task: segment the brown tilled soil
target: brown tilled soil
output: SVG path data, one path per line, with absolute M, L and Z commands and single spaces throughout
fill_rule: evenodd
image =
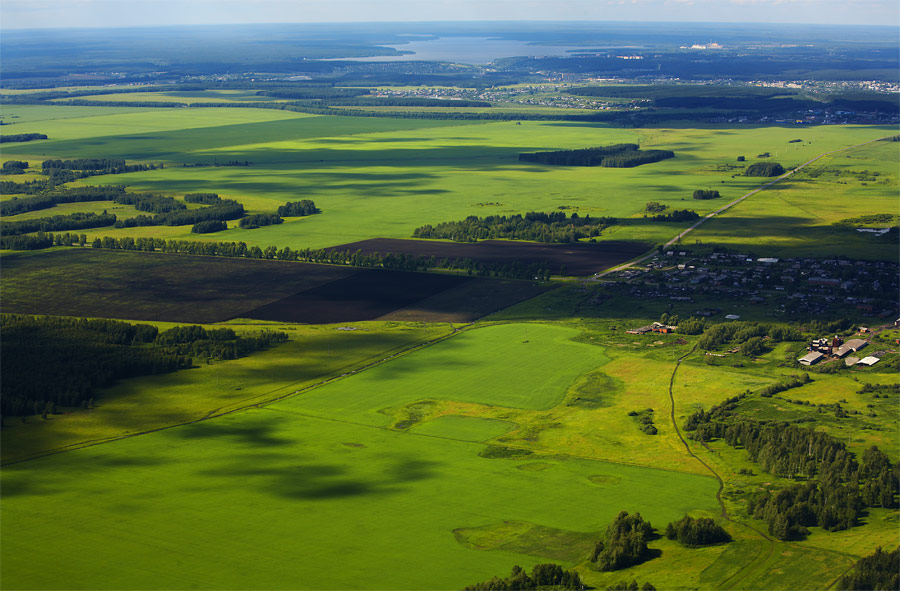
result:
M 547 262 L 552 273 L 558 273 L 561 265 L 566 265 L 568 275 L 587 276 L 629 260 L 646 252 L 651 247 L 647 243 L 620 241 L 568 244 L 547 244 L 528 242 L 489 240 L 473 243 L 461 243 L 427 240 L 372 239 L 336 246 L 329 250 L 361 251 L 365 254 L 378 253 L 406 254 L 427 257 L 458 259 L 469 258 L 485 262 L 506 264 L 518 261 L 525 263 Z

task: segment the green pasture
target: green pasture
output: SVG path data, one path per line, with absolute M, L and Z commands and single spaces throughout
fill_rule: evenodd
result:
M 665 241 L 686 225 L 648 221 L 640 215 L 647 201 L 658 201 L 674 209 L 687 208 L 706 213 L 760 185 L 763 179 L 738 176 L 736 156 L 745 155 L 748 164 L 765 151 L 786 166 L 798 165 L 816 154 L 889 134 L 890 129 L 858 126 L 679 129 L 614 129 L 605 125 L 568 122 L 493 122 L 315 116 L 264 109 L 156 109 L 86 116 L 89 107 L 10 106 L 7 111 L 40 114 L 45 120 L 16 123 L 16 132 L 46 132 L 52 139 L 12 146 L 3 153 L 6 158 L 79 157 L 115 157 L 166 164 L 162 170 L 87 179 L 82 184 L 127 184 L 131 190 L 181 194 L 208 190 L 241 201 L 250 212 L 271 212 L 284 202 L 309 197 L 322 209 L 324 214 L 252 231 L 232 229 L 200 239 L 245 241 L 252 245 L 322 247 L 374 237 L 408 238 L 419 225 L 479 216 L 568 207 L 582 215 L 613 216 L 627 220 L 605 232 L 603 238 Z M 634 141 L 645 147 L 674 149 L 676 158 L 631 169 L 538 166 L 517 161 L 520 152 L 576 148 Z M 95 229 L 90 235 L 153 235 L 193 238 L 188 228 Z M 711 201 L 693 201 L 690 194 L 698 188 L 719 190 L 723 198 Z M 248 167 L 182 167 L 183 163 L 219 164 L 234 160 L 252 162 Z M 79 116 L 60 119 L 70 109 Z M 799 137 L 805 142 L 787 143 Z
M 559 326 L 534 324 L 506 324 L 469 330 L 439 344 L 282 402 L 277 406 L 281 410 L 381 426 L 390 425 L 392 418 L 390 410 L 419 401 L 450 400 L 519 409 L 545 410 L 553 407 L 563 399 L 569 386 L 577 377 L 606 362 L 602 349 L 571 341 L 579 331 Z M 449 436 L 454 432 L 451 424 L 443 424 L 439 431 Z M 467 434 L 472 428 L 460 424 L 460 429 Z
M 86 443 L 120 437 L 191 421 L 277 399 L 335 376 L 361 367 L 426 341 L 449 334 L 452 328 L 448 325 L 392 322 L 370 322 L 349 324 L 357 330 L 339 331 L 333 326 L 283 325 L 276 323 L 233 321 L 227 325 L 238 332 L 268 329 L 286 331 L 290 341 L 240 359 L 207 364 L 205 360 L 197 359 L 194 368 L 163 375 L 129 379 L 97 392 L 94 398 L 94 409 L 63 408 L 48 420 L 41 420 L 39 416 L 28 417 L 25 422 L 7 416 L 2 429 L 2 461 L 8 462 Z M 176 325 L 172 323 L 150 323 L 164 329 Z
M 659 526 L 692 511 L 714 512 L 716 482 L 708 477 L 615 464 L 558 454 L 514 459 L 480 457 L 486 446 L 474 441 L 502 434 L 511 424 L 482 418 L 444 417 L 405 431 L 387 429 L 375 417 L 384 406 L 421 398 L 428 374 L 434 383 L 427 395 L 463 398 L 487 403 L 545 407 L 559 400 L 571 377 L 605 361 L 599 348 L 568 341 L 577 331 L 561 327 L 529 325 L 526 344 L 523 324 L 478 328 L 367 371 L 262 408 L 8 466 L 2 471 L 4 544 L 1 553 L 4 584 L 11 588 L 159 588 L 454 589 L 507 572 L 514 563 L 526 566 L 552 559 L 574 565 L 589 556 L 592 541 L 619 510 L 639 511 Z M 51 552 L 54 568 L 34 568 L 34 553 Z M 265 382 L 274 363 L 246 370 Z M 520 391 L 530 378 L 538 394 Z M 704 553 L 702 561 L 714 561 L 716 552 Z M 553 359 L 560 371 L 546 372 Z M 322 408 L 321 417 L 303 416 Z M 672 562 L 666 549 L 659 561 Z M 555 382 L 542 383 L 555 372 Z
M 686 244 L 698 243 L 722 245 L 740 250 L 775 256 L 846 256 L 858 259 L 897 259 L 898 254 L 896 237 L 858 233 L 853 227 L 835 227 L 836 222 L 866 214 L 898 214 L 898 168 L 900 161 L 900 142 L 876 142 L 871 144 L 822 158 L 805 170 L 763 192 L 757 194 L 701 227 L 685 239 Z

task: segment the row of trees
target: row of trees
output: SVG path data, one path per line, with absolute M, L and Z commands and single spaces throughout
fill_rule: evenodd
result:
M 551 589 L 566 590 L 581 590 L 585 588 L 577 572 L 565 570 L 557 564 L 548 563 L 534 565 L 530 575 L 518 565 L 514 566 L 509 577 L 503 578 L 494 577 L 490 580 L 465 587 L 463 591 L 501 591 Z
M 484 217 L 468 216 L 465 220 L 441 223 L 436 226 L 426 225 L 414 229 L 413 238 L 440 239 L 448 239 L 460 242 L 474 242 L 487 239 L 503 239 L 528 240 L 549 243 L 572 243 L 580 239 L 599 236 L 603 229 L 618 222 L 615 218 L 609 217 L 593 218 L 588 215 L 581 217 L 575 212 L 569 216 L 563 212 L 530 212 L 508 216 L 490 216 Z
M 27 133 L 25 134 L 18 134 L 0 135 L 0 143 L 24 142 L 49 138 L 46 134 L 36 133 Z
M 685 209 L 683 210 L 674 210 L 667 214 L 659 214 L 652 216 L 651 220 L 666 222 L 685 222 L 698 220 L 700 216 L 694 211 Z
M 212 205 L 221 203 L 223 201 L 217 193 L 190 193 L 184 195 L 184 201 L 188 203 Z
M 68 189 L 58 189 L 51 192 L 27 197 L 14 197 L 9 200 L 0 203 L 0 212 L 5 216 L 10 216 L 22 213 L 46 209 L 62 203 L 68 203 L 98 201 L 115 201 L 126 193 L 123 186 L 87 186 Z M 46 183 L 36 182 L 22 184 L 12 183 L 20 188 L 24 185 L 36 187 L 46 187 Z M 5 193 L 2 187 L 10 181 L 1 181 L 0 186 L 0 193 Z
M 551 272 L 546 262 L 527 263 L 520 261 L 489 263 L 470 258 L 446 258 L 426 257 L 407 254 L 377 253 L 364 254 L 361 250 L 311 249 L 299 249 L 251 246 L 243 242 L 226 242 L 171 240 L 149 237 L 131 238 L 102 237 L 93 239 L 91 246 L 98 249 L 130 250 L 244 258 L 291 261 L 410 271 L 425 271 L 431 269 L 462 270 L 471 275 L 483 277 L 491 276 L 514 279 L 549 279 Z M 15 243 L 6 243 L 5 249 L 27 250 L 60 246 L 83 245 L 82 236 L 67 234 L 62 235 L 42 234 L 38 236 L 24 236 L 20 237 L 35 242 L 33 246 L 23 245 L 17 248 Z
M 233 359 L 287 340 L 287 334 L 268 331 L 238 337 L 231 329 L 207 330 L 201 327 L 176 327 L 160 333 L 155 326 L 114 321 L 56 317 L 39 317 L 4 314 L 0 316 L 0 341 L 3 351 L 0 363 L 3 379 L 0 383 L 0 410 L 4 416 L 42 414 L 49 404 L 63 406 L 77 406 L 92 400 L 96 388 L 108 386 L 119 379 L 164 373 L 192 367 L 192 357 L 223 359 Z
M 116 221 L 116 216 L 108 213 L 104 210 L 101 214 L 89 213 L 76 213 L 65 215 L 61 215 L 11 222 L 3 222 L 2 227 L 2 234 L 4 238 L 34 232 L 45 232 L 102 227 L 113 225 Z
M 693 199 L 701 200 L 705 200 L 716 199 L 720 197 L 720 194 L 718 190 L 708 190 L 698 189 L 693 192 Z
M 121 228 L 148 226 L 173 226 L 190 225 L 205 221 L 214 220 L 227 221 L 241 218 L 245 212 L 242 204 L 233 200 L 221 200 L 220 203 L 203 208 L 191 209 L 180 208 L 162 213 L 158 213 L 153 216 L 140 215 L 135 217 L 117 221 L 114 227 Z

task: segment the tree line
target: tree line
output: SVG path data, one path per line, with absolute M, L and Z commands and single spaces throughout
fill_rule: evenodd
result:
M 71 407 L 91 404 L 96 389 L 110 385 L 120 379 L 165 373 L 192 367 L 192 357 L 211 359 L 233 359 L 284 341 L 287 334 L 267 331 L 238 337 L 231 329 L 209 330 L 199 327 L 176 327 L 160 333 L 155 326 L 116 321 L 3 314 L 0 318 L 0 342 L 3 352 L 0 362 L 3 378 L 0 387 L 0 412 L 4 416 L 25 416 L 50 412 L 55 405 Z
M 879 546 L 873 554 L 862 558 L 856 562 L 852 571 L 841 578 L 836 587 L 839 591 L 873 590 L 878 591 L 895 591 L 900 588 L 900 546 L 891 551 L 883 551 Z
M 27 142 L 37 140 L 48 139 L 47 134 L 37 133 L 27 133 L 25 134 L 18 134 L 0 135 L 0 143 Z
M 803 539 L 808 533 L 808 526 L 820 526 L 829 531 L 847 529 L 858 524 L 860 512 L 864 507 L 897 507 L 896 497 L 900 484 L 900 464 L 892 464 L 887 456 L 874 446 L 865 452 L 860 465 L 843 443 L 828 434 L 786 423 L 757 421 L 736 417 L 733 412 L 746 393 L 727 400 L 707 411 L 700 410 L 689 416 L 684 425 L 691 438 L 703 442 L 719 438 L 732 447 L 746 449 L 749 459 L 773 475 L 806 482 L 773 492 L 766 490 L 756 492 L 749 500 L 747 513 L 766 522 L 770 533 L 780 539 Z
M 698 189 L 693 192 L 693 199 L 701 200 L 705 200 L 716 199 L 720 197 L 720 194 L 718 190 L 708 190 Z
M 610 217 L 593 218 L 588 215 L 582 217 L 575 213 L 569 216 L 564 212 L 529 212 L 508 216 L 468 216 L 465 220 L 441 223 L 435 226 L 425 225 L 415 229 L 413 233 L 413 238 L 438 239 L 448 239 L 459 242 L 475 242 L 488 239 L 503 239 L 526 240 L 548 243 L 567 243 L 576 242 L 582 238 L 592 238 L 600 235 L 602 230 L 617 223 L 616 218 Z
M 361 250 L 313 249 L 302 249 L 250 246 L 243 242 L 227 242 L 172 240 L 149 237 L 132 238 L 98 237 L 91 242 L 91 247 L 97 249 L 130 250 L 272 260 L 278 260 L 408 271 L 426 271 L 430 269 L 440 269 L 464 271 L 469 275 L 515 279 L 546 280 L 550 278 L 551 272 L 547 262 L 529 263 L 518 261 L 492 263 L 470 258 L 446 258 L 427 257 L 409 254 L 377 253 L 365 254 Z M 84 235 L 40 233 L 34 236 L 0 237 L 0 247 L 15 250 L 32 250 L 48 248 L 52 246 L 85 246 Z
M 0 212 L 5 216 L 10 216 L 22 213 L 46 209 L 62 203 L 67 203 L 97 201 L 114 201 L 126 191 L 123 186 L 87 186 L 67 189 L 57 189 L 51 192 L 27 197 L 13 197 L 6 201 L 0 202 Z M 1 186 L 9 181 L 2 181 Z M 0 193 L 4 193 L 1 188 Z
M 116 222 L 116 215 L 108 214 L 105 209 L 101 214 L 91 213 L 76 213 L 65 215 L 59 215 L 26 220 L 2 223 L 2 238 L 13 237 L 23 234 L 34 232 L 44 232 L 92 228 L 110 226 Z
M 239 223 L 239 227 L 243 229 L 253 229 L 265 226 L 281 224 L 284 220 L 277 214 L 273 214 L 262 213 L 258 214 L 251 214 L 240 219 Z
M 518 161 L 560 166 L 594 166 L 617 167 L 633 167 L 674 157 L 674 152 L 666 150 L 650 150 L 642 151 L 637 144 L 626 143 L 613 145 L 571 150 L 565 150 L 519 154 Z
M 533 567 L 530 575 L 518 565 L 514 566 L 509 577 L 503 578 L 494 577 L 490 580 L 465 587 L 463 591 L 499 591 L 522 590 L 554 589 L 565 590 L 581 590 L 586 588 L 576 571 L 565 570 L 558 564 L 546 563 L 548 564 L 538 564 Z
M 142 215 L 118 221 L 114 224 L 116 228 L 123 228 L 147 226 L 175 226 L 190 225 L 205 221 L 214 220 L 221 221 L 239 219 L 244 215 L 243 205 L 233 200 L 221 200 L 219 203 L 202 208 L 194 209 L 185 209 L 182 203 L 180 208 L 150 216 Z

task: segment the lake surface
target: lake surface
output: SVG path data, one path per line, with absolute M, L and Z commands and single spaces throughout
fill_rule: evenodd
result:
M 481 37 L 452 36 L 420 40 L 412 40 L 407 43 L 386 46 L 412 54 L 355 58 L 343 58 L 347 60 L 366 62 L 428 61 L 443 61 L 479 65 L 487 64 L 499 58 L 522 56 L 565 56 L 572 55 L 572 51 L 580 52 L 601 49 L 596 46 L 584 47 L 565 45 L 556 46 L 546 45 L 533 45 L 523 41 Z

